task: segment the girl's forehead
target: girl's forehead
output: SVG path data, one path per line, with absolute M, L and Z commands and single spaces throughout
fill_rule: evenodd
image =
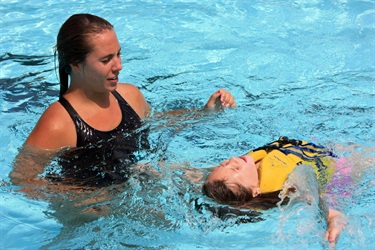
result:
M 219 165 L 220 166 L 215 167 L 214 169 L 208 177 L 209 180 L 227 180 L 233 178 L 235 175 L 236 174 L 232 169 L 223 167 Z

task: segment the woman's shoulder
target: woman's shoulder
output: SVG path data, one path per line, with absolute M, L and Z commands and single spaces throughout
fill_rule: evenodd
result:
M 132 84 L 128 83 L 121 83 L 117 85 L 117 90 L 121 95 L 132 94 L 142 94 L 139 88 L 136 86 Z
M 41 120 L 43 117 L 43 121 L 47 122 L 48 123 L 49 121 L 56 122 L 62 122 L 66 120 L 66 118 L 69 118 L 69 115 L 66 110 L 59 101 L 55 101 L 57 102 L 52 103 L 44 112 L 41 117 Z
M 74 124 L 72 120 L 67 112 L 63 106 L 57 101 L 53 103 L 44 111 L 36 125 L 27 140 L 27 144 L 36 146 L 40 148 L 53 149 L 59 148 L 65 146 L 74 146 L 76 137 L 75 136 L 75 129 Z
M 116 90 L 128 103 L 137 113 L 141 118 L 145 117 L 149 114 L 150 110 L 149 104 L 147 102 L 145 98 L 139 88 L 132 84 L 126 83 L 122 83 L 118 85 Z

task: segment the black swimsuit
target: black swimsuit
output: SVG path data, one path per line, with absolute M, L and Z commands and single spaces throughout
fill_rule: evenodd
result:
M 77 147 L 86 146 L 90 144 L 94 144 L 102 140 L 108 140 L 122 133 L 131 131 L 137 128 L 141 125 L 141 121 L 138 115 L 122 97 L 116 90 L 113 94 L 118 101 L 121 111 L 122 115 L 122 119 L 119 125 L 114 129 L 110 131 L 101 131 L 97 130 L 86 123 L 79 115 L 67 100 L 62 96 L 59 101 L 61 104 L 67 111 L 71 117 L 75 125 L 77 134 Z
M 58 176 L 58 180 L 67 182 L 68 184 L 91 186 L 104 186 L 125 181 L 129 176 L 129 165 L 134 164 L 137 160 L 134 152 L 142 148 L 148 147 L 147 136 L 147 128 L 142 129 L 142 123 L 140 118 L 137 114 L 118 92 L 111 92 L 118 101 L 122 115 L 121 123 L 114 129 L 110 131 L 100 131 L 92 127 L 85 122 L 67 100 L 62 97 L 59 101 L 67 111 L 71 117 L 75 125 L 77 134 L 77 147 L 66 150 L 59 156 L 60 170 L 52 169 L 47 177 L 53 177 L 53 179 Z M 56 172 L 60 173 L 57 176 Z

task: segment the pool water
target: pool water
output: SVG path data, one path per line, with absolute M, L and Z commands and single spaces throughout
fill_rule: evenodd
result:
M 7 249 L 222 249 L 325 249 L 324 228 L 307 209 L 280 211 L 278 207 L 262 213 L 261 220 L 255 223 L 238 223 L 234 220 L 223 221 L 207 211 L 199 211 L 192 200 L 205 199 L 200 193 L 201 183 L 190 183 L 176 165 L 189 165 L 203 170 L 233 155 L 239 155 L 276 139 L 281 135 L 311 141 L 331 147 L 343 160 L 342 171 L 334 176 L 334 185 L 324 190 L 327 203 L 348 215 L 350 223 L 337 244 L 337 249 L 373 249 L 375 245 L 374 225 L 375 197 L 375 127 L 375 2 L 369 0 L 257 1 L 233 0 L 132 0 L 112 2 L 104 1 L 37 1 L 13 0 L 0 2 L 2 16 L 0 20 L 0 105 L 1 111 L 0 160 L 1 164 L 0 183 L 0 249 Z M 52 200 L 28 197 L 11 184 L 8 175 L 18 151 L 46 107 L 58 98 L 59 84 L 54 68 L 53 49 L 59 26 L 72 14 L 82 12 L 103 16 L 114 25 L 122 48 L 123 64 L 120 81 L 133 83 L 140 88 L 155 112 L 184 108 L 191 110 L 202 107 L 210 95 L 219 88 L 228 89 L 236 98 L 238 107 L 218 113 L 192 115 L 192 111 L 178 117 L 148 118 L 145 123 L 150 127 L 151 152 L 139 152 L 160 173 L 153 177 L 135 176 L 119 190 L 98 192 L 77 197 L 71 194 L 55 194 Z M 86 211 L 94 206 L 112 209 L 106 215 L 95 219 Z M 111 198 L 103 201 L 98 198 L 109 193 Z M 86 205 L 76 205 L 89 200 L 95 200 Z

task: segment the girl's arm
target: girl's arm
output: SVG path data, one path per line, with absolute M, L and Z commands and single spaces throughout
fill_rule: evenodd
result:
M 325 234 L 325 238 L 328 240 L 331 245 L 331 247 L 333 247 L 337 241 L 339 236 L 343 230 L 344 230 L 348 223 L 348 220 L 346 216 L 342 213 L 338 211 L 333 209 L 329 209 L 328 217 L 327 222 L 327 230 Z

